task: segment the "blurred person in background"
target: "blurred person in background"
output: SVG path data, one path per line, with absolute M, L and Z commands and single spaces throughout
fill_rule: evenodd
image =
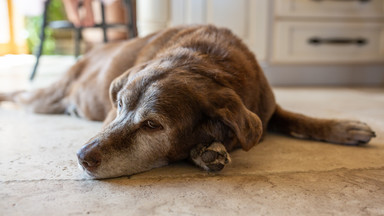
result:
M 100 1 L 87 0 L 62 0 L 64 4 L 66 13 L 69 21 L 73 23 L 77 27 L 91 27 L 97 23 L 101 23 L 101 18 Z M 126 17 L 128 15 L 126 11 L 122 1 L 114 0 L 102 0 L 105 5 L 106 23 L 126 23 L 127 21 Z M 86 42 L 91 44 L 98 43 L 102 42 L 102 29 L 97 29 L 87 28 L 83 30 L 83 37 Z M 126 32 L 120 30 L 114 29 L 108 29 L 107 35 L 109 41 L 122 40 L 127 38 Z M 82 1 L 83 7 L 79 8 L 78 5 Z
M 96 24 L 101 22 L 101 6 L 100 8 L 101 1 L 105 4 L 105 18 L 107 24 L 115 23 L 118 24 L 123 24 L 127 23 L 127 18 L 129 15 L 121 0 L 61 0 L 63 3 L 65 11 L 68 21 L 74 24 L 75 27 L 85 27 L 82 31 L 82 37 L 86 44 L 86 50 L 88 50 L 95 44 L 103 42 L 103 34 L 101 28 L 91 28 Z M 27 16 L 38 16 L 43 14 L 45 0 L 14 0 L 23 15 Z M 127 39 L 126 29 L 108 28 L 107 31 L 107 35 L 108 41 L 122 40 Z M 78 7 L 79 3 L 82 3 L 82 7 Z

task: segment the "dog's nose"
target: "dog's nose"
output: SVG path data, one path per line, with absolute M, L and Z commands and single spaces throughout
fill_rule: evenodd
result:
M 102 161 L 100 151 L 99 153 L 98 149 L 92 148 L 92 146 L 87 145 L 81 149 L 77 154 L 79 162 L 84 168 L 90 171 L 92 171 L 96 169 L 96 168 L 100 166 L 101 162 Z

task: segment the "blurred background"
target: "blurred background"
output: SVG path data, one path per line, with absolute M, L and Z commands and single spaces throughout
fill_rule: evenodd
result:
M 286 86 L 290 85 L 375 86 L 384 86 L 384 0 L 346 0 L 342 1 L 328 0 L 114 0 L 83 0 L 0 0 L 0 70 L 8 70 L 10 66 L 26 65 L 30 73 L 35 67 L 37 75 L 48 68 L 49 74 L 59 62 L 74 63 L 70 60 L 86 52 L 96 44 L 119 40 L 125 40 L 137 36 L 142 36 L 172 26 L 188 24 L 211 24 L 229 28 L 242 39 L 256 55 L 270 82 L 274 85 Z M 41 30 L 44 29 L 43 45 L 40 53 L 39 47 L 42 40 Z M 42 53 L 41 64 L 36 63 L 38 55 Z M 89 1 L 93 18 L 89 20 Z M 78 14 L 73 14 L 73 8 L 74 4 L 78 9 Z M 84 20 L 78 22 L 76 15 Z M 106 29 L 106 40 L 102 29 Z M 63 67 L 68 67 L 63 63 Z
M 0 12 L 1 16 L 0 23 L 0 38 L 1 48 L 0 53 L 1 55 L 12 54 L 30 54 L 34 52 L 34 49 L 40 44 L 39 34 L 41 30 L 42 21 L 43 5 L 35 5 L 36 2 L 30 3 L 26 1 L 6 0 L 0 0 Z M 68 43 L 71 39 L 71 33 L 66 31 L 54 32 L 50 29 L 46 28 L 46 32 L 47 38 L 44 44 L 44 54 L 48 55 L 59 54 L 70 54 L 71 52 L 70 47 L 68 47 Z M 49 9 L 49 15 L 51 20 L 63 20 L 67 18 L 61 0 L 53 0 Z M 24 7 L 23 3 L 27 3 L 31 8 Z M 55 41 L 59 42 L 55 45 Z M 38 4 L 43 2 L 39 1 Z

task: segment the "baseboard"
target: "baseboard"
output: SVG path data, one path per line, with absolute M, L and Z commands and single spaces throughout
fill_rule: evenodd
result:
M 319 85 L 346 86 L 384 86 L 384 65 L 333 65 L 327 66 L 323 65 L 319 66 L 311 66 L 305 65 L 301 66 L 291 65 L 269 65 L 265 63 L 261 63 L 261 65 L 267 78 L 271 84 L 275 86 L 304 85 Z

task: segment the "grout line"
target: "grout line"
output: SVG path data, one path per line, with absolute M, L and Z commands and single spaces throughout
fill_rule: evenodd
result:
M 367 171 L 380 170 L 384 171 L 384 166 L 382 167 L 356 168 L 357 169 L 339 168 L 330 170 L 314 171 L 316 170 L 300 171 L 295 171 L 279 172 L 269 173 L 249 174 L 241 173 L 236 175 L 232 174 L 209 173 L 202 171 L 202 173 L 187 174 L 175 175 L 148 176 L 141 176 L 143 177 L 132 175 L 134 176 L 126 176 L 114 178 L 104 179 L 43 179 L 21 180 L 13 180 L 1 181 L 0 179 L 0 184 L 22 183 L 45 182 L 102 182 L 106 182 L 116 180 L 151 180 L 158 179 L 156 180 L 173 179 L 181 179 L 185 178 L 196 179 L 210 178 L 219 177 L 225 178 L 232 177 L 251 177 L 274 176 L 281 175 L 304 174 L 310 173 L 315 174 L 327 173 L 338 172 L 344 172 Z

